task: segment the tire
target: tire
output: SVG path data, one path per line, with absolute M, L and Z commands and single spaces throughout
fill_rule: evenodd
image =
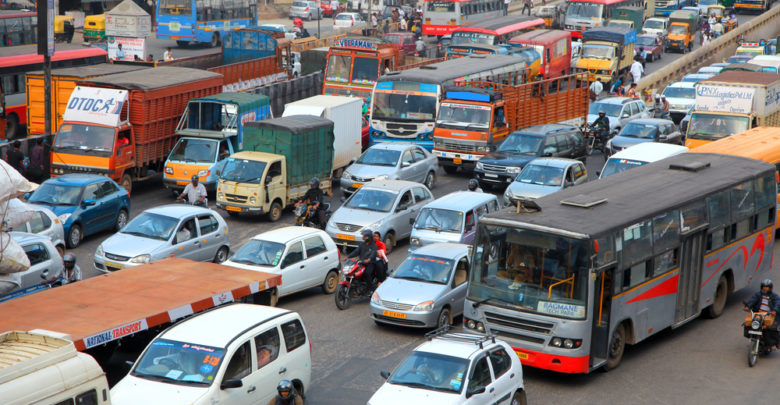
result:
M 271 205 L 271 206 L 268 213 L 268 218 L 270 222 L 275 222 L 279 220 L 281 218 L 282 214 L 282 207 L 280 203 L 278 201 L 274 201 Z
M 220 39 L 219 37 L 219 33 L 215 32 L 216 33 L 213 33 L 210 43 L 210 47 L 214 48 L 218 46 L 219 44 Z
M 18 116 L 15 114 L 11 114 L 7 116 L 6 131 L 7 139 L 11 140 L 15 139 L 20 136 L 21 127 Z
M 749 367 L 753 367 L 757 363 L 758 357 L 758 347 L 759 343 L 758 339 L 751 339 L 750 346 L 748 347 L 747 358 L 748 363 Z
M 325 280 L 322 285 L 322 289 L 324 294 L 333 294 L 339 286 L 339 275 L 336 270 L 332 270 L 327 273 Z
M 625 348 L 625 328 L 624 324 L 620 324 L 614 331 L 609 343 L 608 352 L 608 358 L 604 368 L 607 371 L 617 368 L 622 360 Z
M 238 212 L 232 211 L 227 211 L 228 215 L 231 217 L 236 217 L 240 214 Z
M 386 248 L 386 255 L 389 255 L 393 249 L 395 242 L 395 237 L 393 233 L 389 231 L 388 231 L 383 239 L 384 244 L 385 242 Z
M 125 173 L 122 177 L 120 184 L 126 190 L 128 194 L 130 194 L 132 190 L 132 186 L 133 182 L 132 183 L 132 178 L 129 174 Z
M 443 165 L 444 171 L 448 174 L 453 174 L 457 172 L 457 167 L 453 166 Z
M 334 296 L 336 305 L 338 309 L 342 310 L 346 310 L 351 306 L 352 300 L 349 294 L 348 287 L 345 285 L 339 285 Z
M 728 283 L 725 277 L 721 276 L 718 282 L 714 299 L 712 304 L 706 310 L 706 315 L 710 318 L 716 318 L 720 316 L 723 312 L 725 308 L 726 303 L 728 294 Z
M 437 319 L 437 329 L 446 326 L 450 326 L 452 325 L 451 318 L 451 313 L 450 309 L 445 307 L 446 308 L 443 308 L 439 315 Z
M 123 209 L 121 209 L 118 214 L 115 222 L 114 229 L 116 231 L 118 231 L 127 224 L 129 216 L 127 210 Z
M 527 399 L 525 391 L 521 390 L 516 392 L 515 393 L 512 398 L 511 405 L 527 405 Z
M 221 246 L 217 251 L 213 260 L 213 262 L 218 264 L 222 263 L 226 261 L 229 253 L 229 250 L 227 246 Z
M 79 224 L 73 224 L 69 231 L 66 239 L 67 247 L 71 249 L 78 247 L 80 243 L 83 236 L 81 228 Z
M 63 245 L 57 245 L 56 248 L 60 257 L 64 257 L 65 251 L 65 246 Z
M 185 48 L 189 45 L 189 41 L 178 41 L 177 39 L 176 43 L 179 48 Z
M 430 171 L 427 175 L 425 179 L 423 184 L 430 190 L 433 188 L 436 179 L 433 171 Z

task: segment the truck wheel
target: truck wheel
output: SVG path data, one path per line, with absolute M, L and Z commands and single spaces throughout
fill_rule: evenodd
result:
M 132 177 L 128 174 L 124 174 L 122 177 L 120 184 L 126 190 L 128 194 L 130 194 L 132 189 Z
M 219 44 L 219 35 L 216 31 L 215 33 L 213 33 L 210 43 L 210 46 L 213 48 L 218 46 Z
M 443 167 L 445 172 L 448 174 L 453 174 L 457 172 L 457 167 L 453 166 L 444 165 Z
M 278 201 L 274 201 L 271 205 L 271 206 L 268 213 L 268 218 L 270 222 L 275 222 L 279 220 L 281 218 L 282 214 L 282 207 L 280 203 Z
M 181 48 L 185 48 L 189 45 L 189 41 L 179 41 L 177 40 L 176 42 L 178 47 Z

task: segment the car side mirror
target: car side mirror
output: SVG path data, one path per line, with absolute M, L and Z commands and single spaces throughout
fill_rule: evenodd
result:
M 601 171 L 596 171 L 595 173 L 597 177 L 600 177 L 601 173 Z
M 546 152 L 541 156 L 546 157 L 551 157 L 553 156 L 552 152 Z
M 659 137 L 660 140 L 664 140 L 668 139 L 668 136 L 665 134 L 661 134 Z
M 406 168 L 410 166 L 412 164 L 409 162 L 402 162 L 401 166 L 402 168 Z
M 218 177 L 220 177 L 222 172 L 221 170 L 218 170 L 215 172 Z
M 237 378 L 229 378 L 231 379 L 224 380 L 220 386 L 220 389 L 224 389 L 239 388 L 243 386 L 243 384 L 241 380 Z
M 567 188 L 572 186 L 573 184 L 572 182 L 567 180 L 564 184 L 564 188 Z
M 409 220 L 409 224 L 412 225 L 414 225 L 415 221 L 415 218 L 410 218 Z
M 396 210 L 396 212 L 400 212 L 405 210 L 409 207 L 407 203 L 406 205 L 405 203 L 403 204 L 399 204 L 399 205 Z
M 628 118 L 630 116 L 628 112 L 624 112 L 621 116 L 621 118 Z
M 487 390 L 485 386 L 477 386 L 467 391 L 466 396 L 466 398 L 469 398 L 474 395 L 483 393 Z
M 349 163 L 350 165 L 355 163 L 357 160 L 357 158 L 352 157 L 354 158 L 350 159 Z
M 86 207 L 89 206 L 93 206 L 96 204 L 95 200 L 89 199 L 82 201 L 82 206 Z
M 390 372 L 386 370 L 381 370 L 380 372 L 380 376 L 386 380 L 389 378 L 390 374 Z

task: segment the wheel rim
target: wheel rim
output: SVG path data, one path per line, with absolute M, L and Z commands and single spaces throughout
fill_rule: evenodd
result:
M 717 314 L 721 313 L 725 306 L 726 298 L 726 292 L 725 294 L 726 289 L 724 285 L 725 284 L 724 280 L 719 283 L 716 292 L 715 302 L 713 304 L 715 311 L 713 311 Z
M 122 187 L 126 189 L 129 193 L 130 192 L 132 185 L 132 181 L 130 177 L 126 175 L 122 178 L 122 184 L 121 182 Z
M 76 246 L 79 244 L 81 236 L 80 233 L 80 229 L 76 226 L 75 226 L 71 229 L 70 236 L 70 241 L 72 245 L 72 246 Z
M 438 324 L 437 326 L 440 328 L 446 326 L 450 324 L 449 313 L 447 310 L 443 310 L 439 317 Z
M 126 225 L 127 221 L 127 213 L 124 211 L 120 211 L 120 212 L 117 219 L 117 228 L 120 229 Z
M 386 248 L 386 252 L 384 253 L 388 254 L 392 251 L 393 247 L 393 239 L 392 235 L 388 233 L 385 237 L 384 244 L 385 242 Z
M 217 263 L 221 263 L 225 261 L 227 257 L 226 249 L 223 247 L 217 251 L 216 260 Z
M 326 281 L 326 286 L 327 290 L 332 292 L 333 291 L 337 288 L 338 284 L 338 278 L 335 272 L 331 272 L 328 277 Z
M 434 177 L 432 173 L 429 173 L 426 178 L 425 184 L 427 188 L 431 189 L 433 186 L 434 181 Z
M 622 354 L 623 342 L 622 330 L 620 328 L 615 331 L 610 349 L 610 356 L 613 358 L 618 358 Z
M 271 215 L 273 219 L 273 220 L 277 220 L 280 218 L 281 214 L 281 208 L 277 205 L 279 204 L 274 204 L 272 207 L 271 211 Z

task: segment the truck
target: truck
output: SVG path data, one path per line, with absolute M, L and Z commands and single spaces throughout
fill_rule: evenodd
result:
M 655 0 L 655 16 L 669 16 L 673 12 L 682 8 L 686 4 L 686 0 Z
M 164 163 L 163 186 L 173 191 L 180 191 L 189 184 L 193 175 L 198 175 L 200 181 L 208 191 L 215 191 L 218 179 L 217 173 L 224 164 L 228 156 L 242 149 L 244 125 L 248 122 L 265 119 L 271 116 L 270 99 L 265 95 L 246 92 L 226 92 L 205 97 L 190 99 L 184 112 L 176 128 L 176 134 L 179 138 Z
M 110 404 L 108 383 L 103 368 L 89 355 L 77 351 L 69 335 L 42 329 L 35 329 L 28 331 L 6 331 L 0 335 L 0 397 L 5 405 L 21 405 L 46 403 L 51 404 Z
M 764 12 L 768 10 L 771 6 L 773 0 L 735 0 L 733 4 L 733 8 L 735 13 L 744 12 L 756 12 L 759 14 Z
M 727 71 L 696 84 L 696 97 L 686 136 L 686 146 L 691 148 L 760 126 L 780 126 L 780 76 L 772 72 L 759 72 Z
M 281 284 L 281 277 L 274 274 L 179 258 L 167 258 L 162 260 L 128 268 L 0 303 L 0 313 L 14 315 L 0 317 L 0 331 L 28 330 L 45 328 L 69 335 L 77 350 L 91 355 L 102 365 L 106 365 L 117 345 L 132 342 L 145 346 L 143 339 L 149 339 L 174 322 L 210 308 L 236 301 L 266 304 L 271 303 L 274 288 Z
M 667 52 L 672 49 L 685 53 L 692 50 L 693 48 L 697 27 L 696 22 L 698 17 L 694 12 L 686 10 L 678 10 L 671 13 L 669 18 L 670 22 L 669 31 L 664 51 Z
M 363 102 L 360 98 L 354 97 L 318 95 L 286 104 L 282 117 L 286 117 L 294 115 L 311 115 L 324 118 L 333 122 L 334 144 L 334 152 L 332 162 L 332 173 L 335 178 L 340 178 L 343 170 L 362 154 L 362 112 Z
M 320 180 L 320 186 L 326 194 L 332 195 L 331 177 L 334 145 L 333 122 L 327 119 L 310 115 L 294 115 L 283 117 L 246 123 L 244 135 L 244 150 L 230 156 L 221 172 L 218 184 L 216 206 L 232 216 L 242 214 L 265 215 L 272 223 L 280 219 L 283 209 L 291 205 L 305 194 L 309 187 L 309 180 L 316 177 Z
M 613 81 L 627 74 L 633 61 L 634 49 L 634 44 L 637 38 L 636 31 L 622 27 L 608 27 L 592 29 L 583 32 L 583 43 L 574 73 L 589 73 L 588 80 L 594 82 L 598 76 L 602 82 L 606 86 Z
M 633 23 L 633 28 L 637 31 L 641 30 L 644 20 L 644 14 L 645 10 L 644 7 L 626 6 L 617 8 L 612 12 L 612 16 L 609 25 L 612 25 L 612 21 L 629 21 Z
M 447 88 L 445 92 L 434 130 L 434 147 L 433 152 L 437 157 L 440 165 L 448 173 L 454 173 L 457 169 L 472 170 L 480 158 L 495 150 L 509 134 L 518 129 L 533 125 L 560 122 L 586 117 L 588 110 L 588 87 L 586 74 L 574 74 L 546 80 L 514 86 L 488 82 L 467 82 L 460 85 Z M 540 89 L 556 88 L 561 90 L 546 94 Z
M 56 176 L 71 173 L 93 173 L 107 176 L 120 183 L 130 193 L 134 181 L 144 180 L 162 173 L 167 153 L 175 144 L 177 137 L 175 129 L 189 99 L 216 94 L 222 89 L 223 78 L 221 74 L 190 68 L 160 67 L 151 72 L 140 70 L 103 76 L 78 82 L 71 95 L 63 115 L 63 121 L 55 136 L 51 153 L 51 175 Z

